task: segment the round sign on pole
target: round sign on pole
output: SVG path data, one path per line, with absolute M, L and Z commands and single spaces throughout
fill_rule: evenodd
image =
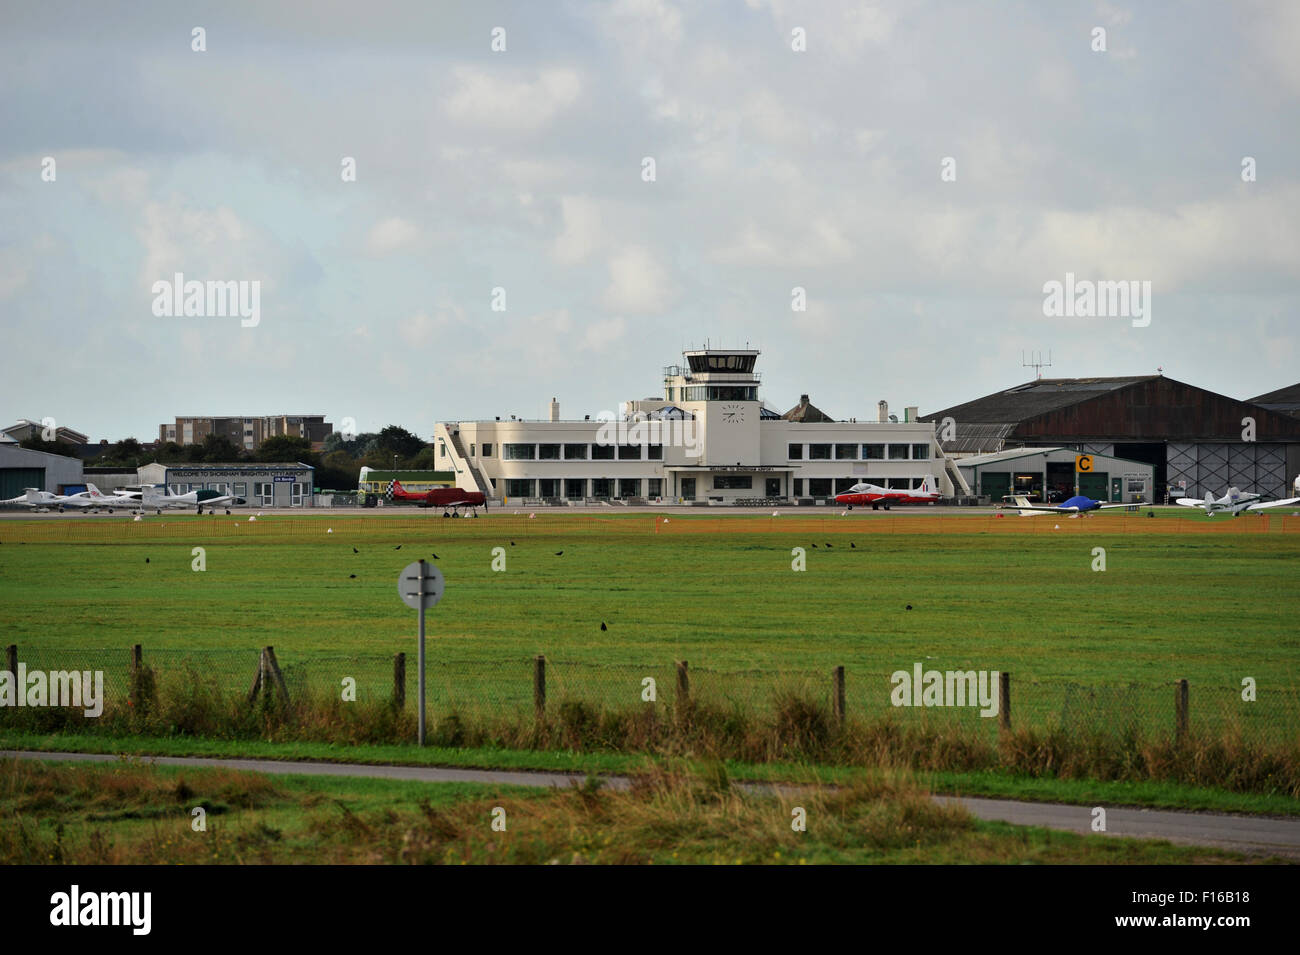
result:
M 398 590 L 403 602 L 413 609 L 427 609 L 438 603 L 444 591 L 444 578 L 436 566 L 418 560 L 410 564 L 401 571 L 398 583 Z

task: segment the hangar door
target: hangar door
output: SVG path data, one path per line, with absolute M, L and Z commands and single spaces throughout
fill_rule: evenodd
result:
M 0 469 L 0 499 L 8 499 L 22 495 L 25 488 L 31 487 L 39 489 L 45 489 L 45 468 L 11 468 L 9 469 Z
M 1107 472 L 1085 472 L 1078 474 L 1079 493 L 1094 500 L 1108 501 L 1109 497 L 1109 476 Z
M 990 497 L 994 503 L 1000 502 L 1003 496 L 1010 494 L 1010 487 L 1011 483 L 1010 472 L 996 472 L 982 471 L 979 477 L 979 493 Z

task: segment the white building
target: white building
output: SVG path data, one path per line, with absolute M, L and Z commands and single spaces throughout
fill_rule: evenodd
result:
M 558 401 L 552 400 L 549 421 L 500 420 L 441 423 L 436 426 L 437 467 L 454 471 L 459 488 L 485 491 L 491 498 L 580 502 L 593 499 L 650 500 L 722 503 L 826 499 L 863 480 L 894 488 L 916 488 L 931 475 L 945 496 L 969 493 L 961 476 L 936 444 L 933 424 L 916 421 L 916 408 L 908 408 L 902 423 L 891 418 L 881 401 L 878 421 L 831 421 L 802 399 L 799 406 L 782 416 L 761 405 L 755 350 L 700 349 L 684 352 L 686 364 L 663 369 L 663 397 L 624 402 L 619 413 L 568 421 L 560 420 Z

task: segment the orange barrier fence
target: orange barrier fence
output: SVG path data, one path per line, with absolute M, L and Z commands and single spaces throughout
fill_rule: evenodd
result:
M 1050 514 L 1027 518 L 1009 514 L 844 515 L 840 514 L 724 515 L 667 514 L 579 515 L 538 511 L 535 516 L 500 514 L 478 519 L 444 519 L 430 515 L 392 516 L 323 514 L 309 516 L 267 515 L 251 522 L 247 515 L 168 515 L 136 521 L 128 517 L 101 518 L 87 517 L 0 520 L 0 543 L 125 543 L 154 540 L 276 542 L 336 541 L 475 540 L 539 537 L 768 534 L 948 535 L 1159 534 L 1254 534 L 1300 532 L 1300 517 L 1285 515 L 1253 515 L 1208 519 L 1197 516 L 1146 517 L 1146 512 L 1069 517 Z

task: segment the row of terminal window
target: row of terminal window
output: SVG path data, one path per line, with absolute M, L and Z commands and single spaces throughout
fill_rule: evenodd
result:
M 872 444 L 842 443 L 808 443 L 806 460 L 930 460 L 930 445 L 926 443 L 909 444 L 905 443 Z M 805 460 L 805 444 L 788 444 L 788 460 Z
M 604 498 L 638 498 L 644 496 L 652 498 L 663 495 L 663 478 L 572 478 L 534 479 L 505 479 L 505 492 L 508 497 L 582 499 L 587 497 Z M 793 479 L 791 483 L 791 495 L 797 498 L 807 497 L 828 498 L 835 494 L 844 493 L 860 481 L 860 477 Z M 748 475 L 712 475 L 712 490 L 753 490 L 753 477 Z M 920 489 L 925 478 L 896 478 L 879 478 L 885 487 L 901 490 Z M 778 479 L 768 479 L 764 489 L 769 497 L 782 497 Z M 686 479 L 693 489 L 696 480 Z
M 602 498 L 638 498 L 643 496 L 658 497 L 663 495 L 663 478 L 616 478 L 572 478 L 568 479 L 505 479 L 505 492 L 508 497 L 520 497 L 561 498 L 573 500 L 589 497 Z
M 650 445 L 632 444 L 610 445 L 577 443 L 573 444 L 519 444 L 507 443 L 502 445 L 502 456 L 504 460 L 643 460 L 663 460 L 663 445 Z M 483 456 L 491 457 L 491 444 L 484 444 Z M 471 456 L 475 455 L 471 444 Z

